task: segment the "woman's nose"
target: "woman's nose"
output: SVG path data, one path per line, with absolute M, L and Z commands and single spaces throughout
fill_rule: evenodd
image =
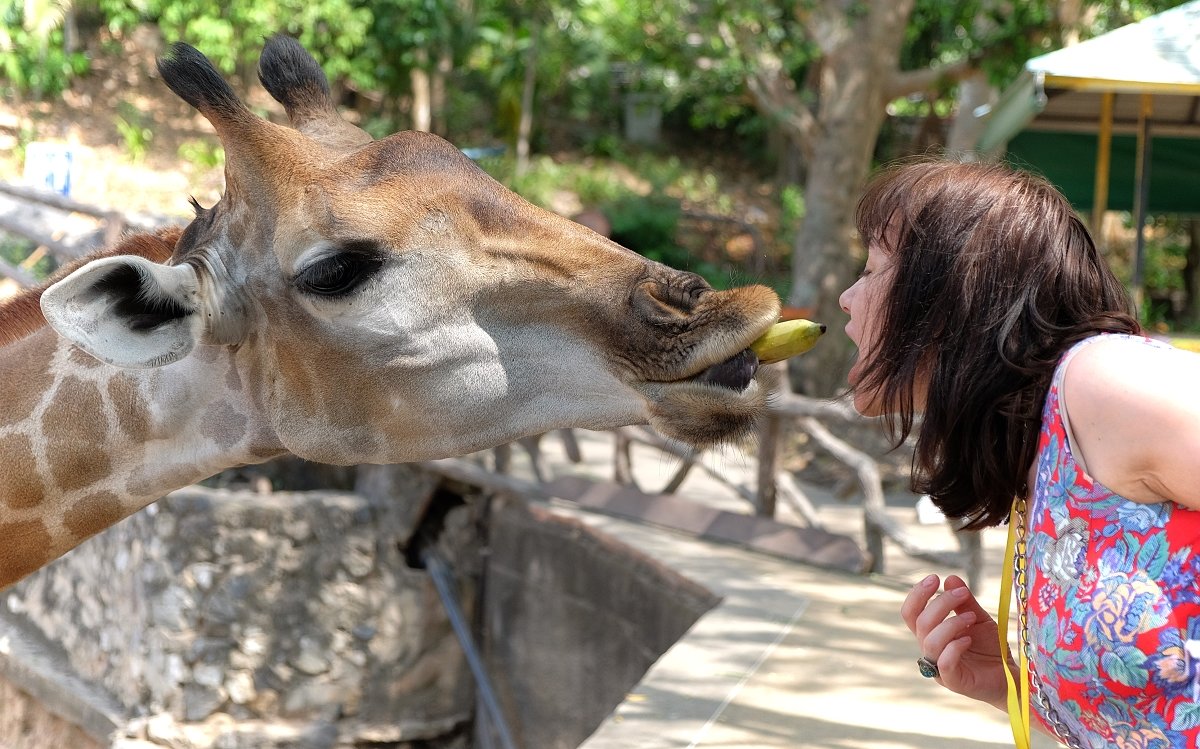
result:
M 841 310 L 847 314 L 850 314 L 850 309 L 849 307 L 851 298 L 851 294 L 857 284 L 857 281 L 855 284 L 843 291 L 839 298 L 839 303 Z

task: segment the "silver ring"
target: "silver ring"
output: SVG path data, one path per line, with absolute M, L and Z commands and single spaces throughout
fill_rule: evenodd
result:
M 917 659 L 917 663 L 921 676 L 928 678 L 937 678 L 940 674 L 938 667 L 935 661 L 927 657 L 923 656 Z

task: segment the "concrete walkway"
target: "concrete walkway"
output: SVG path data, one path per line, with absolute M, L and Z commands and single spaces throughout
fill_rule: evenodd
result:
M 917 675 L 915 646 L 897 613 L 908 587 L 929 572 L 946 573 L 889 549 L 886 576 L 862 576 L 833 572 L 627 520 L 585 511 L 567 502 L 553 502 L 556 511 L 578 519 L 675 569 L 721 596 L 723 602 L 701 618 L 685 636 L 655 664 L 608 720 L 582 745 L 582 749 L 622 749 L 802 747 L 897 749 L 1012 746 L 1006 717 L 990 707 L 954 695 Z M 579 432 L 584 463 L 570 464 L 553 436 L 543 442 L 549 478 L 565 475 L 611 478 L 611 435 Z M 813 489 L 811 496 L 829 530 L 862 540 L 861 515 L 854 503 L 842 503 Z M 749 506 L 732 491 L 695 470 L 679 494 L 727 510 L 749 512 Z M 955 548 L 946 526 L 918 524 L 912 495 L 889 497 L 890 514 L 933 547 Z M 638 450 L 634 460 L 636 478 L 648 492 L 664 485 L 674 472 L 678 461 Z M 982 598 L 994 612 L 998 591 L 998 569 L 1005 539 L 1001 530 L 983 535 L 988 564 Z M 753 462 L 732 450 L 707 458 L 751 487 Z M 1044 736 L 1033 737 L 1039 749 L 1058 745 Z M 517 475 L 529 465 L 514 455 Z M 795 521 L 785 510 L 779 519 Z

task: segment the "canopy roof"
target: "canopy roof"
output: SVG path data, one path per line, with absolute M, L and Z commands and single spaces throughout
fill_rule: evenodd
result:
M 1100 154 L 1097 135 L 1103 131 L 1105 99 L 1111 104 L 1112 176 L 1105 205 L 1114 209 L 1129 208 L 1132 201 L 1133 143 L 1143 114 L 1151 138 L 1149 211 L 1200 213 L 1200 191 L 1195 188 L 1194 168 L 1200 148 L 1186 139 L 1200 138 L 1200 0 L 1193 1 L 1078 44 L 1031 59 L 991 111 L 977 148 L 987 153 L 1007 144 L 1010 161 L 1041 171 L 1061 187 L 1078 209 L 1091 208 L 1096 199 L 1092 172 Z
M 1197 43 L 1200 26 L 1200 2 L 1189 2 L 1175 8 L 1122 27 L 1092 39 L 1028 60 L 1026 70 L 1045 75 L 1047 85 L 1071 89 L 1124 91 L 1138 93 L 1152 90 L 1164 93 L 1200 93 L 1200 47 Z

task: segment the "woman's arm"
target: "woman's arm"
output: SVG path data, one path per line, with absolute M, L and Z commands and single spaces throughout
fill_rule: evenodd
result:
M 1062 394 L 1074 437 L 1073 452 L 1082 457 L 1090 475 L 1110 490 L 1137 502 L 1152 503 L 1170 500 L 1200 511 L 1200 355 L 1173 349 L 1157 349 L 1124 338 L 1093 343 L 1080 350 L 1066 370 Z

